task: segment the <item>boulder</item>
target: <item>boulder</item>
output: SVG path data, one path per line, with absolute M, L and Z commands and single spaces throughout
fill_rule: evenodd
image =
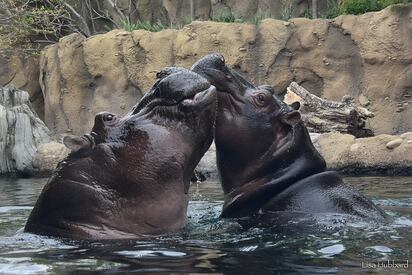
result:
M 33 164 L 32 162 L 33 169 L 33 173 L 38 176 L 47 176 L 51 174 L 54 170 L 59 162 L 65 158 L 71 151 L 61 143 L 54 141 L 49 142 L 40 145 L 33 159 Z
M 36 114 L 29 100 L 29 94 L 10 85 L 4 87 L 0 88 L 0 174 L 29 174 L 33 171 L 32 162 L 33 158 L 36 153 L 38 147 L 43 143 L 51 141 L 51 134 L 49 130 Z
M 87 38 L 79 34 L 73 34 L 63 38 L 57 44 L 47 47 L 41 54 L 40 84 L 45 98 L 45 124 L 55 133 L 83 134 L 90 129 L 95 114 L 106 109 L 123 115 L 153 83 L 156 72 L 166 66 L 178 66 L 189 67 L 199 58 L 211 52 L 220 52 L 225 55 L 228 64 L 245 75 L 254 83 L 272 85 L 279 94 L 284 94 L 289 84 L 293 81 L 324 99 L 339 101 L 346 95 L 367 106 L 375 115 L 366 126 L 376 134 L 406 132 L 412 128 L 412 110 L 411 106 L 412 86 L 412 33 L 409 21 L 412 14 L 412 6 L 392 6 L 380 11 L 357 16 L 349 15 L 341 16 L 333 20 L 297 18 L 291 19 L 287 22 L 267 18 L 257 25 L 249 24 L 206 22 L 194 22 L 180 30 L 166 30 L 155 33 L 139 30 L 131 32 L 117 30 Z
M 402 136 L 386 135 L 384 134 L 373 137 L 365 138 L 356 138 L 352 135 L 336 133 L 326 133 L 321 135 L 315 140 L 314 144 L 326 161 L 329 169 L 344 172 L 342 173 L 365 175 L 412 175 L 412 134 L 407 134 Z

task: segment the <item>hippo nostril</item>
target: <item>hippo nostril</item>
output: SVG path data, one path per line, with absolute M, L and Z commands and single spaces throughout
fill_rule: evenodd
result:
M 225 63 L 225 59 L 223 55 L 222 54 L 218 54 L 218 57 L 222 63 Z
M 214 58 L 216 58 L 215 61 L 217 58 L 217 62 L 218 62 L 220 66 L 224 66 L 225 64 L 225 59 L 223 55 L 219 53 L 217 53 L 213 54 Z

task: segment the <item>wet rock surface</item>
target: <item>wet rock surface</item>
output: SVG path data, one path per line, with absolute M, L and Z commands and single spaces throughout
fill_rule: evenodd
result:
M 42 144 L 51 140 L 51 134 L 49 130 L 36 114 L 29 100 L 29 94 L 11 85 L 3 87 L 0 87 L 0 175 L 5 174 L 9 174 L 30 175 L 33 170 L 32 161 L 38 147 Z

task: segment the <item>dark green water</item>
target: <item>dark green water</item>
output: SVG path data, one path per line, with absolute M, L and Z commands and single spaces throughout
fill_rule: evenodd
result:
M 216 183 L 204 183 L 192 186 L 187 228 L 180 234 L 163 236 L 148 240 L 132 241 L 118 241 L 109 243 L 64 241 L 23 233 L 22 228 L 46 180 L 42 179 L 0 179 L 0 274 L 62 274 L 73 273 L 77 274 L 126 273 L 214 273 L 237 274 L 282 274 L 287 273 L 310 274 L 359 274 L 367 271 L 373 274 L 412 274 L 411 252 L 412 228 L 412 177 L 359 177 L 344 179 L 350 185 L 368 195 L 395 220 L 389 224 L 383 225 L 357 221 L 341 215 L 325 215 L 292 219 L 282 219 L 282 224 L 268 228 L 257 228 L 243 229 L 234 221 L 218 219 L 222 203 L 222 192 Z M 408 268 L 374 268 L 370 266 L 379 262 L 386 265 L 388 260 L 403 262 L 409 260 Z

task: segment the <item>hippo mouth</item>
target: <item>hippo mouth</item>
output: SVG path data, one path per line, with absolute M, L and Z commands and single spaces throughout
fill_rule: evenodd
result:
M 185 111 L 192 109 L 197 109 L 201 106 L 203 107 L 216 101 L 216 88 L 209 83 L 204 77 L 187 69 L 178 67 L 166 67 L 156 74 L 157 79 L 156 82 L 140 101 L 135 105 L 129 113 L 129 115 L 144 114 L 151 112 L 152 110 L 161 109 L 165 110 L 175 108 L 175 113 Z
M 215 99 L 216 88 L 211 85 L 206 89 L 200 91 L 196 90 L 192 91 L 181 97 L 177 99 L 168 99 L 160 98 L 154 99 L 138 109 L 134 110 L 133 114 L 143 115 L 159 109 L 171 108 L 178 107 L 179 111 L 183 107 L 184 111 L 191 110 L 195 111 L 196 110 L 203 107 L 214 103 Z
M 207 89 L 199 92 L 195 92 L 181 99 L 177 104 L 180 104 L 184 106 L 196 106 L 208 104 L 213 102 L 213 95 L 216 91 L 216 88 L 212 85 Z

